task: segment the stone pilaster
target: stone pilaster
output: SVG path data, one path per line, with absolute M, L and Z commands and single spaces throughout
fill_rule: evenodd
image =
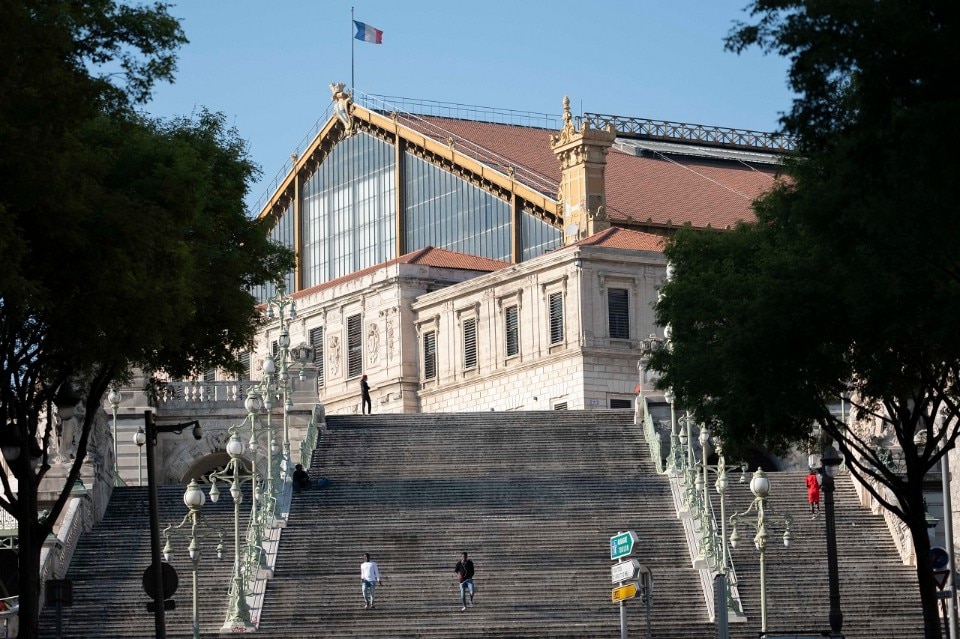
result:
M 559 196 L 562 203 L 563 225 L 565 244 L 569 244 L 609 228 L 610 224 L 607 213 L 605 195 L 605 174 L 606 156 L 616 137 L 611 125 L 605 130 L 593 129 L 586 120 L 577 131 L 570 110 L 569 97 L 564 97 L 564 125 L 559 134 L 551 138 L 552 150 L 560 161 L 562 176 Z

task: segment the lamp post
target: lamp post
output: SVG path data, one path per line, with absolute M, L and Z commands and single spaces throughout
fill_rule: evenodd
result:
M 243 457 L 244 444 L 236 430 L 231 436 L 226 447 L 230 458 L 223 470 L 213 472 L 209 476 L 211 483 L 210 496 L 211 502 L 217 502 L 220 494 L 218 483 L 222 481 L 230 486 L 229 490 L 234 503 L 234 555 L 233 584 L 231 588 L 228 615 L 224 629 L 233 632 L 247 632 L 253 630 L 246 592 L 246 577 L 244 569 L 245 564 L 241 555 L 241 542 L 239 516 L 242 493 L 241 487 L 243 483 L 256 482 L 260 476 L 252 467 L 248 468 Z M 252 486 L 252 493 L 256 493 L 256 486 Z M 256 514 L 254 509 L 251 516 Z
M 278 339 L 279 371 L 279 386 L 284 398 L 283 449 L 287 472 L 291 467 L 291 449 L 289 437 L 288 410 L 287 404 L 293 404 L 290 396 L 288 362 L 290 339 L 287 321 L 296 319 L 297 315 L 295 300 L 290 296 L 286 295 L 282 282 L 278 287 L 276 295 L 269 299 L 267 303 L 267 320 L 279 319 L 280 333 Z M 264 373 L 268 374 L 264 366 Z M 269 371 L 271 376 L 274 371 Z
M 838 473 L 841 462 L 841 458 L 830 441 L 826 446 L 821 461 L 822 486 L 824 494 L 824 503 L 827 549 L 829 589 L 829 613 L 830 637 L 837 638 L 842 638 L 843 616 L 840 605 L 840 599 L 835 524 L 834 501 L 835 479 Z
M 143 455 L 143 447 L 146 442 L 146 435 L 143 427 L 141 426 L 134 435 L 133 441 L 138 447 L 138 487 L 143 485 L 142 469 Z
M 171 537 L 188 534 L 189 541 L 188 550 L 192 565 L 192 605 L 193 639 L 200 639 L 198 608 L 198 571 L 203 542 L 206 538 L 215 535 L 219 538 L 217 548 L 217 558 L 222 560 L 223 548 L 223 532 L 208 524 L 201 514 L 201 509 L 205 502 L 205 495 L 199 487 L 195 479 L 191 479 L 183 498 L 184 504 L 188 507 L 188 512 L 178 526 L 169 525 L 164 531 L 164 535 L 166 542 L 163 549 L 163 556 L 165 561 L 169 562 L 173 552 Z
M 791 531 L 792 517 L 776 513 L 766 503 L 770 490 L 770 482 L 762 468 L 757 468 L 750 483 L 750 488 L 755 497 L 752 503 L 744 512 L 735 514 L 730 517 L 730 522 L 733 529 L 729 539 L 730 547 L 736 548 L 739 540 L 737 525 L 739 520 L 752 512 L 756 512 L 756 521 L 752 523 L 756 531 L 754 543 L 759 552 L 761 599 L 761 636 L 765 636 L 767 631 L 767 615 L 765 561 L 766 542 L 768 534 L 768 523 L 779 523 L 784 526 L 783 541 L 784 545 L 788 547 L 792 536 Z
M 638 365 L 638 369 L 640 374 L 639 395 L 639 400 L 643 403 L 643 387 L 645 383 L 646 371 L 646 367 L 653 355 L 664 347 L 665 341 L 652 332 L 648 337 L 642 340 L 640 345 L 641 355 Z M 644 403 L 644 415 L 646 407 Z
M 108 394 L 108 401 L 111 407 L 112 415 L 112 429 L 114 458 L 113 475 L 113 485 L 117 487 L 126 485 L 120 476 L 118 464 L 117 416 L 118 408 L 122 400 L 122 394 L 116 388 L 112 388 Z
M 196 440 L 202 439 L 202 430 L 197 420 L 179 424 L 159 426 L 155 423 L 153 412 L 147 409 L 144 413 L 145 434 L 146 438 L 147 475 L 151 542 L 151 562 L 153 579 L 155 627 L 155 639 L 165 639 L 165 614 L 163 597 L 164 589 L 160 543 L 157 485 L 156 478 L 155 449 L 158 433 L 182 433 L 185 428 L 192 427 L 192 434 Z
M 681 449 L 680 432 L 678 429 L 678 421 L 676 417 L 675 404 L 675 396 L 671 390 L 667 389 L 664 394 L 670 408 L 671 440 L 671 444 L 670 461 L 673 473 L 678 476 L 682 471 L 683 462 L 684 456 Z

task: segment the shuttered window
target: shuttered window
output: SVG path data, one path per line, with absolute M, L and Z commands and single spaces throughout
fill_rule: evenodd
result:
M 613 339 L 629 339 L 629 314 L 628 291 L 624 289 L 610 288 L 608 294 L 609 337 Z
M 274 359 L 275 360 L 276 360 L 278 355 L 279 349 L 279 345 L 278 341 L 273 341 L 271 345 L 271 352 Z
M 518 307 L 515 305 L 506 308 L 505 313 L 506 352 L 507 357 L 516 356 L 519 352 L 519 334 Z
M 610 399 L 610 409 L 631 409 L 633 406 L 631 399 Z
M 242 369 L 238 377 L 238 381 L 249 381 L 251 378 L 251 353 L 248 351 L 244 351 L 239 354 L 239 361 Z
M 423 348 L 424 370 L 424 379 L 428 380 L 436 378 L 436 335 L 435 331 L 429 331 L 423 334 Z
M 363 371 L 361 315 L 357 314 L 349 317 L 347 321 L 348 345 L 348 377 L 355 377 L 361 375 Z
M 560 291 L 549 295 L 548 301 L 549 303 L 549 318 L 550 344 L 556 344 L 564 340 L 563 295 Z
M 314 357 L 313 362 L 316 367 L 318 375 L 318 386 L 324 386 L 324 327 L 317 327 L 310 330 L 309 334 L 310 344 L 314 350 Z
M 476 318 L 471 318 L 463 321 L 463 333 L 464 369 L 471 369 L 477 367 L 477 322 Z
M 567 410 L 568 408 L 567 402 L 561 402 L 563 403 L 558 403 L 554 405 L 554 410 Z
M 206 369 L 203 374 L 203 382 L 214 382 L 216 379 L 216 369 Z

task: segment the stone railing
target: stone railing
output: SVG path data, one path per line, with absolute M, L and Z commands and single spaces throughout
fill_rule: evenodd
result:
M 276 463 L 272 465 L 276 472 L 274 486 L 279 486 L 276 496 L 264 495 L 262 499 L 269 505 L 260 514 L 252 513 L 246 536 L 247 544 L 242 560 L 244 580 L 251 622 L 255 628 L 259 626 L 267 583 L 272 578 L 276 564 L 282 532 L 288 522 L 292 493 L 291 469 L 286 464 Z M 308 464 L 319 439 L 319 432 L 323 429 L 325 414 L 323 404 L 314 404 L 310 421 L 300 448 L 301 462 Z M 235 597 L 235 585 L 232 581 L 227 602 Z M 274 518 L 261 516 L 264 511 L 277 514 Z M 229 626 L 229 618 L 224 627 Z
M 55 535 L 51 534 L 44 543 L 41 553 L 40 562 L 40 574 L 41 584 L 45 584 L 48 579 L 61 579 L 65 576 L 81 535 L 93 522 L 92 504 L 85 490 L 71 497 L 64 510 L 60 525 Z M 45 600 L 44 594 L 41 590 L 40 603 Z
M 645 397 L 638 397 L 637 406 L 637 411 L 634 417 L 642 420 L 644 436 L 649 446 L 651 457 L 656 466 L 657 472 L 663 474 L 665 470 L 662 452 L 662 448 L 660 436 L 656 431 L 655 426 L 647 405 Z
M 642 420 L 644 435 L 658 472 L 668 476 L 676 514 L 681 521 L 693 568 L 698 570 L 703 596 L 711 621 L 715 621 L 714 577 L 723 573 L 723 540 L 711 504 L 702 504 L 697 498 L 700 492 L 695 490 L 693 473 L 685 468 L 686 456 L 670 450 L 670 463 L 665 466 L 660 437 L 646 404 L 646 398 L 638 396 L 635 420 Z M 735 570 L 731 560 L 727 558 L 729 564 L 726 568 L 729 586 L 727 607 L 729 622 L 740 622 L 745 621 Z
M 316 448 L 318 444 L 320 432 L 324 430 L 325 426 L 325 410 L 323 404 L 318 403 L 314 406 L 311 419 L 300 448 L 300 463 L 306 466 L 310 464 L 313 452 Z
M 188 406 L 202 403 L 243 404 L 250 388 L 259 388 L 259 382 L 245 380 L 243 381 L 170 381 L 158 383 L 155 389 L 156 399 L 158 406 L 168 409 Z
M 916 554 L 910 531 L 904 522 L 898 517 L 887 509 L 872 495 L 864 484 L 851 473 L 848 473 L 861 505 L 870 509 L 873 514 L 882 514 L 901 559 L 904 565 L 916 565 Z M 875 481 L 871 481 L 871 486 L 887 500 L 893 502 L 897 500 L 889 488 Z

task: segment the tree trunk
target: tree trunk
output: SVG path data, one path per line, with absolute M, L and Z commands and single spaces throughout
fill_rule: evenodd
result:
M 19 473 L 18 480 L 20 488 L 18 492 L 18 556 L 19 600 L 20 604 L 19 615 L 19 638 L 24 639 L 39 639 L 40 557 L 44 540 L 39 533 L 40 526 L 37 521 L 37 483 L 35 473 L 27 465 L 26 472 Z
M 916 554 L 916 569 L 924 623 L 924 639 L 942 639 L 942 628 L 938 605 L 938 590 L 933 573 L 930 550 L 931 546 L 925 519 L 921 492 L 919 499 L 919 509 L 913 507 L 908 511 L 913 515 L 908 523 Z

